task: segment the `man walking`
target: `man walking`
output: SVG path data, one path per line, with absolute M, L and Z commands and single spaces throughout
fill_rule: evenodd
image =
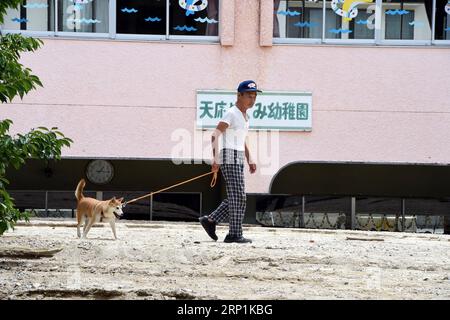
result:
M 215 172 L 221 169 L 226 185 L 227 199 L 223 200 L 219 207 L 208 216 L 204 216 L 199 219 L 204 229 L 213 240 L 217 241 L 218 238 L 215 232 L 217 223 L 229 219 L 229 232 L 223 241 L 229 243 L 233 242 L 240 243 L 251 243 L 251 240 L 243 237 L 242 226 L 246 205 L 246 199 L 244 177 L 244 165 L 245 157 L 249 166 L 250 174 L 256 172 L 256 165 L 251 158 L 246 142 L 249 125 L 247 110 L 253 107 L 256 99 L 258 90 L 255 82 L 251 80 L 247 80 L 240 83 L 237 90 L 237 100 L 236 105 L 226 111 L 223 117 L 219 122 L 211 138 L 213 152 L 212 171 Z M 222 149 L 218 153 L 218 139 L 221 135 L 223 139 Z

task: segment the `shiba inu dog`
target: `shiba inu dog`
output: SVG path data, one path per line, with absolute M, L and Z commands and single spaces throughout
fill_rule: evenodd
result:
M 77 208 L 76 212 L 77 220 L 77 234 L 79 239 L 81 237 L 80 228 L 83 218 L 84 218 L 83 238 L 86 238 L 87 234 L 94 223 L 102 221 L 109 222 L 115 239 L 117 239 L 115 225 L 115 219 L 120 218 L 123 214 L 122 208 L 123 204 L 123 198 L 117 199 L 114 197 L 111 199 L 102 201 L 92 198 L 83 196 L 83 190 L 86 183 L 84 179 L 81 179 L 78 184 L 75 191 L 75 196 L 77 200 Z

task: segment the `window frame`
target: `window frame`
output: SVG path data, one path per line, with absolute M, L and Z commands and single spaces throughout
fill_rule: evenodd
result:
M 326 4 L 326 0 L 323 0 L 323 11 L 322 28 L 323 32 L 322 43 L 327 44 L 334 44 L 332 45 L 340 44 L 344 44 L 367 45 L 371 45 L 376 44 L 377 38 L 380 31 L 377 27 L 377 25 L 375 25 L 374 34 L 374 38 L 372 39 L 340 39 L 326 38 L 326 29 L 324 23 L 326 24 L 326 13 L 327 9 Z M 375 9 L 376 16 L 378 12 L 378 8 Z M 375 21 L 377 21 L 376 18 Z
M 166 0 L 166 34 L 162 35 L 129 34 L 121 34 L 116 32 L 116 18 L 117 0 L 109 0 L 109 12 L 108 19 L 109 17 L 108 33 L 74 32 L 58 31 L 58 0 L 51 0 L 54 2 L 55 14 L 55 31 L 36 31 L 3 29 L 0 24 L 0 29 L 2 33 L 20 34 L 27 36 L 49 38 L 67 38 L 71 39 L 75 38 L 80 39 L 108 39 L 119 40 L 142 41 L 162 41 L 185 42 L 214 43 L 220 43 L 220 38 L 221 24 L 219 20 L 218 36 L 185 35 L 170 35 L 169 32 L 170 21 L 169 8 L 169 0 Z M 218 0 L 219 7 L 222 0 Z
M 103 38 L 105 39 L 110 37 L 111 30 L 111 26 L 109 23 L 108 28 L 108 32 L 106 33 L 101 33 L 79 32 L 58 31 L 59 20 L 58 11 L 59 7 L 58 4 L 59 0 L 53 0 L 55 4 L 55 35 L 56 37 L 77 38 Z M 111 10 L 111 3 L 116 0 L 109 0 L 109 3 L 108 10 Z M 110 11 L 108 17 L 110 20 Z M 104 1 L 106 0 L 101 0 Z
M 416 46 L 420 47 L 427 46 L 440 46 L 438 47 L 450 46 L 450 40 L 435 40 L 435 33 L 436 7 L 436 0 L 432 0 L 432 9 L 431 36 L 430 40 L 404 40 L 396 39 L 390 40 L 382 39 L 382 32 L 386 29 L 382 25 L 382 13 L 383 4 L 382 0 L 377 0 L 373 3 L 376 5 L 375 16 L 375 39 L 331 39 L 325 37 L 325 31 L 326 3 L 324 0 L 322 4 L 323 13 L 322 20 L 322 39 L 312 38 L 287 38 L 273 37 L 273 44 L 307 44 L 330 45 L 352 45 L 359 46 L 363 45 L 374 46 Z
M 436 17 L 436 0 L 433 0 L 433 9 L 432 7 L 433 12 L 433 16 L 432 31 L 432 44 L 440 46 L 444 45 L 449 46 L 450 46 L 450 39 L 448 40 L 436 40 L 435 37 L 435 31 L 436 25 L 435 27 Z M 449 17 L 450 19 L 450 15 L 448 15 Z

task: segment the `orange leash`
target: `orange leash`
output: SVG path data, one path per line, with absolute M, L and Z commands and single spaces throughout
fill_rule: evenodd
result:
M 126 202 L 121 206 L 124 207 L 128 204 L 142 199 L 153 195 L 173 188 L 187 183 L 192 181 L 203 177 L 208 175 L 213 174 L 212 181 L 211 179 L 210 187 L 212 188 L 215 186 L 217 178 L 217 171 L 215 172 L 211 171 L 211 172 L 206 173 L 195 177 L 170 186 L 159 190 L 131 200 Z

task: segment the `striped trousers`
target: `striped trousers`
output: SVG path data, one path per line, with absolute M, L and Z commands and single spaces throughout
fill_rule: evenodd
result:
M 227 198 L 222 201 L 218 208 L 209 215 L 209 218 L 218 223 L 222 221 L 229 220 L 229 237 L 241 237 L 243 233 L 242 228 L 242 222 L 244 217 L 246 206 L 246 200 L 244 176 L 244 160 L 245 156 L 244 151 L 239 151 L 231 149 L 222 149 L 220 153 L 220 168 L 226 183 L 226 188 Z

